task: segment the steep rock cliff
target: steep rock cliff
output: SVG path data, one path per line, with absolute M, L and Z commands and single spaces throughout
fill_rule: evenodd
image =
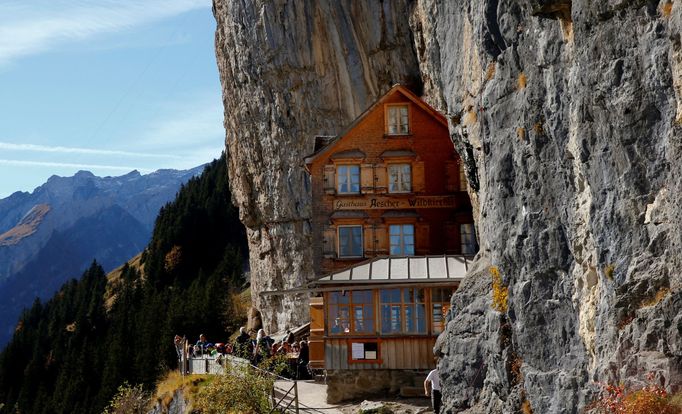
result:
M 396 83 L 414 84 L 420 77 L 408 21 L 410 9 L 407 1 L 385 2 L 325 1 L 231 1 L 215 0 L 214 11 L 218 24 L 216 35 L 217 58 L 223 88 L 228 165 L 234 200 L 248 231 L 252 286 L 257 308 L 262 311 L 267 330 L 281 329 L 307 319 L 307 296 L 258 297 L 259 292 L 301 286 L 313 277 L 310 243 L 310 191 L 302 158 L 313 151 L 314 135 L 335 135 L 391 86 Z
M 475 267 L 455 295 L 447 331 L 439 338 L 445 407 L 473 412 L 514 412 L 527 399 L 534 412 L 578 412 L 594 395 L 594 381 L 635 383 L 652 371 L 658 381 L 674 391 L 682 385 L 681 219 L 682 153 L 682 4 L 678 1 L 497 0 L 384 2 L 215 1 L 218 26 L 216 41 L 226 112 L 227 143 L 235 197 L 249 230 L 255 290 L 297 286 L 310 276 L 307 223 L 308 191 L 300 164 L 315 134 L 336 133 L 392 83 L 411 79 L 417 70 L 427 100 L 448 116 L 453 143 L 466 163 L 481 249 Z M 286 300 L 268 305 L 280 322 L 302 318 L 302 310 Z M 497 292 L 508 292 L 507 306 L 493 306 L 491 276 L 496 271 L 502 276 Z

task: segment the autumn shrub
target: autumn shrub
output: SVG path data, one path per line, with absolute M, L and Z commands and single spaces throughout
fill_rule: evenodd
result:
M 104 411 L 104 414 L 144 414 L 148 412 L 151 399 L 151 394 L 144 390 L 141 384 L 132 386 L 125 382 L 123 385 L 119 386 L 118 391 Z
M 498 269 L 496 266 L 491 266 L 489 270 L 492 278 L 492 305 L 493 309 L 503 313 L 507 312 L 508 306 L 508 287 L 503 284 L 502 278 Z
M 647 385 L 638 389 L 628 389 L 622 385 L 606 385 L 600 384 L 602 391 L 602 397 L 590 405 L 589 408 L 592 412 L 600 414 L 680 414 L 682 411 L 679 407 L 668 394 L 665 389 L 658 385 L 653 383 L 653 375 L 647 375 L 648 382 Z
M 524 400 L 521 406 L 521 412 L 524 414 L 533 414 L 533 411 L 530 403 L 528 400 Z
M 488 64 L 486 71 L 486 80 L 491 80 L 495 76 L 496 68 L 496 63 L 493 61 Z
M 527 84 L 527 78 L 524 72 L 521 72 L 518 77 L 517 82 L 517 89 L 520 90 L 525 89 Z

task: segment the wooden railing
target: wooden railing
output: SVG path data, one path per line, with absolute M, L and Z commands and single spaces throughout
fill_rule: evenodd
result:
M 223 355 L 219 358 L 207 355 L 203 355 L 198 357 L 190 356 L 184 351 L 179 359 L 179 369 L 182 375 L 204 374 L 217 375 L 225 374 L 225 367 L 228 363 L 232 366 L 249 366 L 249 368 L 257 371 L 262 375 L 270 377 L 273 385 L 270 391 L 271 407 L 269 414 L 278 413 L 294 413 L 299 414 L 298 384 L 296 380 L 289 379 L 275 374 L 254 366 L 250 364 L 248 360 L 230 355 Z

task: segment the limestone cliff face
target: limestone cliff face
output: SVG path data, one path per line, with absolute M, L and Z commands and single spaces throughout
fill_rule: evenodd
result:
M 301 286 L 313 277 L 310 243 L 310 191 L 302 158 L 313 151 L 314 135 L 335 135 L 395 83 L 412 83 L 419 78 L 419 70 L 412 44 L 407 0 L 388 3 L 328 0 L 290 1 L 231 1 L 215 0 L 214 7 L 218 27 L 216 33 L 216 49 L 223 89 L 229 170 L 234 198 L 248 232 L 252 283 L 257 308 L 263 312 L 263 320 L 270 331 L 307 319 L 307 297 L 257 297 L 258 292 Z
M 679 207 L 682 203 L 682 3 L 660 1 L 516 0 L 264 2 L 215 0 L 218 57 L 223 85 L 231 180 L 249 234 L 255 290 L 298 285 L 311 275 L 308 245 L 308 192 L 300 161 L 315 134 L 335 134 L 392 83 L 419 78 L 428 101 L 448 116 L 454 145 L 467 164 L 481 248 L 476 266 L 454 297 L 450 323 L 439 341 L 444 357 L 440 365 L 446 408 L 474 412 L 514 412 L 527 399 L 535 413 L 578 412 L 594 396 L 594 381 L 636 382 L 649 372 L 671 389 L 682 387 L 682 214 Z M 508 306 L 501 312 L 492 307 L 491 268 L 497 269 L 508 289 Z M 304 309 L 288 299 L 268 304 L 279 324 L 300 318 Z

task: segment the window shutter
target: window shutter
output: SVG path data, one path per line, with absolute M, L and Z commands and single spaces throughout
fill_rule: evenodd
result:
M 374 230 L 375 250 L 375 255 L 388 255 L 389 253 L 388 230 L 388 226 L 384 224 L 380 224 L 375 226 Z
M 421 193 L 425 192 L 425 184 L 424 161 L 415 161 L 412 165 L 412 192 L 417 193 Z
M 415 254 L 420 255 L 424 255 L 429 253 L 430 249 L 430 241 L 429 224 L 426 222 L 419 222 L 415 224 Z
M 448 160 L 445 165 L 446 171 L 446 192 L 455 192 L 459 191 L 459 163 L 455 160 Z
M 336 190 L 336 186 L 335 171 L 336 167 L 332 164 L 324 166 L 324 189 L 325 193 L 330 194 L 335 194 Z
M 364 235 L 363 233 L 364 249 L 365 257 L 370 257 L 374 255 L 375 248 L 374 227 L 375 226 L 367 224 L 363 226 Z
M 323 256 L 326 258 L 335 258 L 337 249 L 336 248 L 336 228 L 332 226 L 325 226 L 323 232 L 323 242 L 324 246 L 323 249 Z
M 375 164 L 374 167 L 375 193 L 387 193 L 388 184 L 387 173 L 387 168 L 386 164 Z
M 460 242 L 459 225 L 456 223 L 449 222 L 445 224 L 447 253 L 460 253 L 461 241 Z
M 311 367 L 318 368 L 324 368 L 325 357 L 324 342 L 324 302 L 322 297 L 315 297 L 310 299 L 310 326 L 309 349 L 309 360 Z
M 374 179 L 373 164 L 362 164 L 361 167 L 360 173 L 361 187 L 361 191 L 363 194 L 368 193 L 374 193 Z

